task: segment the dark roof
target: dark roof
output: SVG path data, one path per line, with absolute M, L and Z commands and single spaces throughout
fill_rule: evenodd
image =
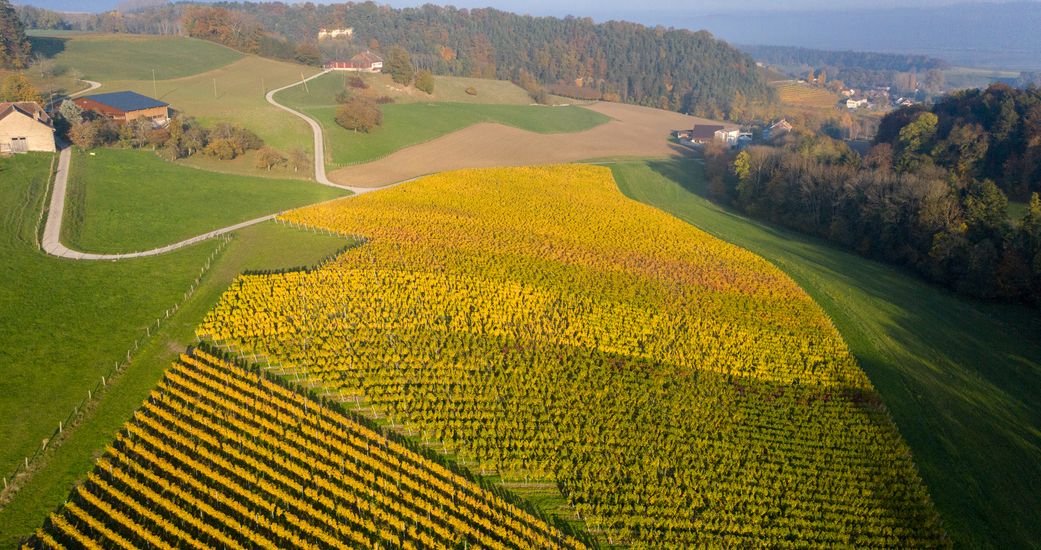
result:
M 130 91 L 121 91 L 85 96 L 82 98 L 91 100 L 125 112 L 135 111 L 159 107 L 164 107 L 169 105 L 164 102 Z
M 10 114 L 17 111 L 22 113 L 27 116 L 47 125 L 51 125 L 50 118 L 42 107 L 34 102 L 0 102 L 0 120 L 4 119 Z
M 723 125 L 697 125 L 691 130 L 690 137 L 692 140 L 699 139 L 709 139 L 714 138 L 715 132 L 725 129 Z

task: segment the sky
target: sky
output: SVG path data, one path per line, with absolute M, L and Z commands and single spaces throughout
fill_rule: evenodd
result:
M 423 0 L 385 0 L 376 2 L 397 7 L 422 5 L 426 3 L 449 4 L 460 8 L 493 7 L 509 11 L 534 15 L 542 15 L 591 17 L 597 20 L 624 19 L 647 23 L 669 25 L 671 16 L 679 14 L 687 16 L 726 13 L 817 10 L 826 11 L 856 10 L 861 9 L 939 6 L 963 3 L 964 0 L 788 0 L 781 2 L 774 0 L 745 0 L 737 3 L 732 0 L 646 0 L 640 3 L 629 0 L 453 0 L 448 2 Z M 27 4 L 66 11 L 97 12 L 112 9 L 119 0 L 14 0 L 14 4 Z M 633 8 L 634 4 L 640 5 L 639 9 Z

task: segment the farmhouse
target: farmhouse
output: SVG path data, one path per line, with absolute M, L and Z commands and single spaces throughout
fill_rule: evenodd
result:
M 696 125 L 689 133 L 689 140 L 695 144 L 705 144 L 717 139 L 716 134 L 724 130 L 724 126 L 720 125 Z
M 341 28 L 329 29 L 321 28 L 318 33 L 318 40 L 333 39 L 350 39 L 353 35 L 353 28 Z
M 847 108 L 852 110 L 857 109 L 863 107 L 868 107 L 869 103 L 868 99 L 853 99 L 851 98 L 846 100 L 845 104 Z
M 169 104 L 131 91 L 122 91 L 85 96 L 73 99 L 74 103 L 85 111 L 90 111 L 119 122 L 127 122 L 144 118 L 151 120 L 154 124 L 161 125 L 166 123 L 169 118 Z
M 782 118 L 765 129 L 763 133 L 763 139 L 768 141 L 785 135 L 791 132 L 793 128 L 792 124 L 785 119 Z
M 340 60 L 335 60 L 327 62 L 324 67 L 328 69 L 351 71 L 380 72 L 383 66 L 383 58 L 372 52 L 367 50 L 346 61 Z
M 52 152 L 56 150 L 53 125 L 50 118 L 41 106 L 34 102 L 0 102 L 0 153 L 22 153 L 30 151 L 45 151 Z

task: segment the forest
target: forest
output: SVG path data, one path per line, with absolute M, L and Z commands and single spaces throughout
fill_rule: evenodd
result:
M 188 35 L 213 40 L 250 53 L 311 63 L 332 55 L 349 55 L 368 48 L 381 52 L 398 45 L 409 51 L 416 69 L 444 75 L 490 78 L 516 81 L 535 95 L 544 88 L 559 92 L 573 91 L 576 97 L 614 100 L 720 118 L 727 116 L 734 103 L 771 102 L 775 95 L 751 57 L 706 33 L 646 26 L 624 22 L 594 23 L 591 19 L 522 16 L 493 9 L 461 9 L 428 5 L 417 8 L 393 9 L 370 2 L 337 4 L 232 3 L 168 5 L 126 13 L 111 12 L 86 18 L 56 18 L 44 10 L 21 10 L 26 25 L 106 31 Z M 317 42 L 318 28 L 353 28 L 351 39 Z
M 738 47 L 757 61 L 776 68 L 791 77 L 800 78 L 807 76 L 809 70 L 825 72 L 829 79 L 842 81 L 846 86 L 857 88 L 884 86 L 894 86 L 905 92 L 913 92 L 919 86 L 931 92 L 939 92 L 944 84 L 942 70 L 950 67 L 945 60 L 921 55 L 852 51 L 834 51 L 785 46 L 743 45 Z
M 818 134 L 797 131 L 781 147 L 752 147 L 736 154 L 718 150 L 708 152 L 707 170 L 712 196 L 750 215 L 828 239 L 863 255 L 910 267 L 930 279 L 970 296 L 1041 304 L 1041 204 L 1038 181 L 1041 107 L 1037 107 L 1037 90 L 1019 91 L 996 85 L 986 91 L 968 92 L 936 105 L 932 111 L 909 107 L 886 116 L 874 147 L 861 158 L 844 143 Z M 1007 191 L 1017 198 L 1029 198 L 1025 213 L 1017 219 L 1009 216 Z

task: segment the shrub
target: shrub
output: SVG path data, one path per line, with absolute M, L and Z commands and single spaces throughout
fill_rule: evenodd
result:
M 285 164 L 287 160 L 286 157 L 276 150 L 269 147 L 262 147 L 258 152 L 255 164 L 257 168 L 262 168 L 270 171 L 273 167 Z
M 362 89 L 366 89 L 370 86 L 359 76 L 355 75 L 350 77 L 347 82 L 347 85 L 352 88 Z
M 429 95 L 433 93 L 434 89 L 434 81 L 432 73 L 428 70 L 423 70 L 418 73 L 416 77 L 415 86 L 418 90 L 425 92 Z
M 351 91 L 347 89 L 343 89 L 338 91 L 335 97 L 336 104 L 343 104 L 350 100 L 352 96 Z
M 476 96 L 478 93 L 476 88 L 472 86 L 465 88 L 465 93 L 472 96 Z
M 209 142 L 202 151 L 205 155 L 214 157 L 220 160 L 228 160 L 233 159 L 244 152 L 232 139 L 226 138 L 219 138 Z
M 338 124 L 349 130 L 369 132 L 379 126 L 382 122 L 382 114 L 376 102 L 368 98 L 356 97 L 339 107 L 335 119 Z
M 395 102 L 394 98 L 384 95 L 376 98 L 375 102 L 380 105 L 385 104 L 390 104 Z

